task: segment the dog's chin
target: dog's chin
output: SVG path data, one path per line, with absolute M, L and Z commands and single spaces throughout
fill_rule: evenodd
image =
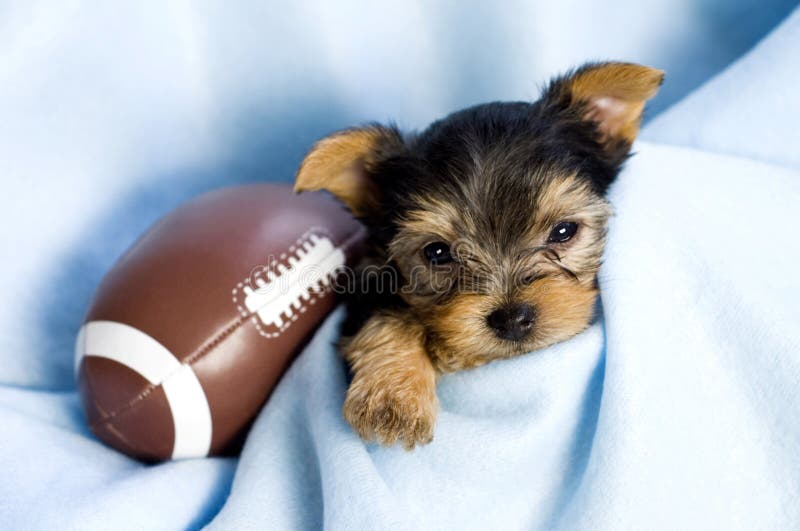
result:
M 529 339 L 521 340 L 512 340 L 500 339 L 491 334 L 474 334 L 470 337 L 466 332 L 463 336 L 450 340 L 441 340 L 429 345 L 428 349 L 435 364 L 440 371 L 445 373 L 471 369 L 498 360 L 508 359 L 535 352 L 567 340 L 579 334 L 588 327 L 588 321 L 585 326 L 562 330 L 558 333 L 550 333 L 540 336 L 534 331 Z
M 429 352 L 435 364 L 440 371 L 445 373 L 471 369 L 498 360 L 513 358 L 547 346 L 536 340 L 522 341 L 515 341 L 499 339 L 489 334 L 470 337 L 465 336 L 453 341 L 441 341 L 428 346 Z

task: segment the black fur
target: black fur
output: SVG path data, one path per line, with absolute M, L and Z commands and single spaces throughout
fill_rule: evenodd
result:
M 434 123 L 421 133 L 410 135 L 398 146 L 390 146 L 384 151 L 388 154 L 367 170 L 380 193 L 378 207 L 361 218 L 369 230 L 369 246 L 375 264 L 385 259 L 387 246 L 397 233 L 399 220 L 416 207 L 415 197 L 437 198 L 484 214 L 485 232 L 500 248 L 519 232 L 519 225 L 530 218 L 530 197 L 540 187 L 532 175 L 543 175 L 548 169 L 577 175 L 588 181 L 597 194 L 604 195 L 629 154 L 630 144 L 624 140 L 612 145 L 602 143 L 596 125 L 581 118 L 586 109 L 570 101 L 560 78 L 551 83 L 540 100 L 534 103 L 489 103 L 458 111 Z M 355 333 L 376 308 L 402 308 L 406 305 L 397 294 L 376 292 L 374 286 L 364 285 L 358 294 L 348 300 L 348 316 L 343 326 L 344 336 Z M 470 179 L 486 180 L 485 192 L 467 197 L 463 185 Z M 399 276 L 397 268 L 383 263 Z M 396 134 L 395 138 L 401 138 L 399 131 L 391 127 Z
M 500 147 L 506 154 L 504 178 L 508 184 L 497 191 L 510 193 L 509 197 L 495 197 L 497 204 L 502 203 L 506 209 L 513 204 L 517 192 L 533 185 L 528 178 L 532 171 L 544 166 L 560 168 L 570 173 L 574 172 L 588 180 L 599 194 L 604 194 L 620 170 L 631 146 L 625 142 L 611 148 L 599 142 L 597 129 L 592 123 L 580 120 L 581 111 L 546 99 L 536 103 L 490 103 L 462 110 L 434 123 L 426 130 L 408 140 L 403 151 L 380 162 L 370 172 L 381 193 L 380 208 L 363 220 L 372 229 L 377 243 L 386 244 L 394 234 L 394 222 L 415 206 L 412 195 L 442 196 L 459 201 L 456 183 L 472 177 L 474 159 Z

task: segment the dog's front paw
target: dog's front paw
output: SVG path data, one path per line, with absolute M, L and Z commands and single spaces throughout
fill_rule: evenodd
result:
M 409 450 L 432 441 L 434 428 L 438 407 L 438 401 L 433 387 L 424 382 L 419 382 L 415 385 L 405 382 L 400 386 L 394 386 L 379 378 L 374 379 L 356 378 L 347 393 L 343 410 L 345 418 L 363 440 L 376 441 L 386 446 L 400 443 Z

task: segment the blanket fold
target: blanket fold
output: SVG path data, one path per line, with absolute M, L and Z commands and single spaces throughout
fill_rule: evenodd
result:
M 562 344 L 514 359 L 443 377 L 440 384 L 441 411 L 433 444 L 413 451 L 362 444 L 342 419 L 341 408 L 346 388 L 345 368 L 332 345 L 337 319 L 328 322 L 289 373 L 254 426 L 243 453 L 230 499 L 210 528 L 335 528 L 462 529 L 509 528 L 529 529 L 780 528 L 800 523 L 800 465 L 796 458 L 796 441 L 800 440 L 800 396 L 794 384 L 800 375 L 799 287 L 793 273 L 800 246 L 797 239 L 787 240 L 784 228 L 792 226 L 800 199 L 800 174 L 740 159 L 708 155 L 697 151 L 640 143 L 610 197 L 617 211 L 610 230 L 606 260 L 601 274 L 602 314 L 589 330 Z

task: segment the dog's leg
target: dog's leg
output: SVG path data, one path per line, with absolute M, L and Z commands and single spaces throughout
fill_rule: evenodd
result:
M 431 441 L 438 408 L 438 402 L 435 392 L 437 373 L 424 347 L 424 332 L 421 326 L 406 316 L 382 313 L 371 317 L 364 326 L 343 348 L 343 353 L 351 368 L 353 379 L 345 399 L 343 410 L 345 418 L 363 439 L 390 445 L 400 442 L 409 450 L 417 444 L 426 444 Z

